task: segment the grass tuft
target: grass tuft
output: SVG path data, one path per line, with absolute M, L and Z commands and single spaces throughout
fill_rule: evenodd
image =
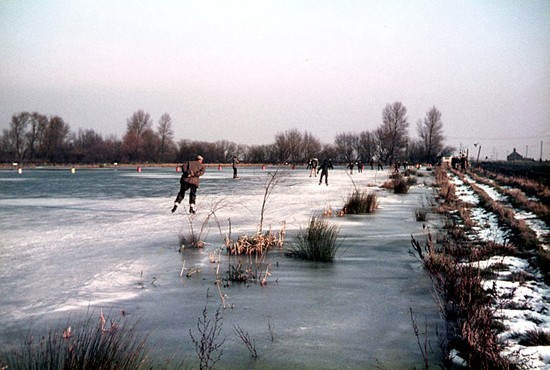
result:
M 372 213 L 378 208 L 379 204 L 377 193 L 373 192 L 354 190 L 348 199 L 343 209 L 345 214 L 363 214 Z
M 296 241 L 289 248 L 286 254 L 295 257 L 307 260 L 325 262 L 329 262 L 333 261 L 336 253 L 340 245 L 338 239 L 340 228 L 329 220 L 312 216 L 308 228 L 300 231 L 296 237 Z
M 146 342 L 147 336 L 137 335 L 136 326 L 125 321 L 118 323 L 109 318 L 105 318 L 102 312 L 98 321 L 89 316 L 82 323 L 68 322 L 64 328 L 51 329 L 47 334 L 31 335 L 22 341 L 21 348 L 1 356 L 8 369 L 139 369 L 152 367 L 147 360 Z M 110 321 L 109 328 L 105 327 L 106 321 Z
M 518 344 L 525 346 L 550 346 L 550 333 L 547 332 L 541 329 L 536 328 L 534 329 L 530 329 L 523 333 L 514 333 L 513 337 L 518 339 Z

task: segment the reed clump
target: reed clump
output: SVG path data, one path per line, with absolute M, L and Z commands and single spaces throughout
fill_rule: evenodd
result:
M 382 187 L 391 190 L 393 190 L 395 194 L 407 194 L 409 190 L 411 185 L 414 185 L 416 179 L 412 177 L 405 177 L 398 173 L 395 173 L 390 176 L 390 180 L 383 184 Z
M 331 221 L 325 218 L 320 218 L 312 215 L 309 223 L 309 227 L 299 232 L 294 243 L 287 249 L 286 255 L 311 261 L 330 262 L 334 260 L 336 253 L 340 246 L 339 239 L 338 241 L 340 228 Z
M 126 320 L 117 321 L 104 316 L 102 312 L 98 320 L 90 314 L 83 323 L 73 322 L 68 322 L 64 327 L 51 329 L 47 334 L 31 335 L 23 340 L 20 348 L 2 356 L 7 369 L 107 369 L 146 369 L 152 366 L 147 357 L 147 351 L 146 344 L 147 336 L 138 334 L 135 323 L 131 323 Z
M 379 204 L 378 196 L 376 192 L 369 192 L 365 190 L 361 191 L 356 189 L 349 197 L 344 206 L 343 211 L 344 214 L 367 214 L 372 213 L 378 208 Z

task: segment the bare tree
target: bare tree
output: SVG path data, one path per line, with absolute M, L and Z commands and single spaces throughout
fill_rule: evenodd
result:
M 63 161 L 63 157 L 66 147 L 67 141 L 70 131 L 69 125 L 64 122 L 63 117 L 55 116 L 51 117 L 45 129 L 42 142 L 41 149 L 46 159 L 53 163 Z
M 395 102 L 392 104 L 387 104 L 383 111 L 383 123 L 376 131 L 376 135 L 380 158 L 385 161 L 390 161 L 401 156 L 406 147 L 408 139 L 408 135 L 407 108 L 400 102 Z
M 282 133 L 278 133 L 275 138 L 275 144 L 277 148 L 279 155 L 279 161 L 282 162 L 290 161 L 292 163 L 296 163 L 303 160 L 302 135 L 297 129 L 291 129 Z
M 149 114 L 144 112 L 143 110 L 140 110 L 133 113 L 133 114 L 127 121 L 127 131 L 123 139 L 123 148 L 130 161 L 139 161 L 144 159 L 144 147 L 143 149 L 145 133 L 152 130 L 152 122 Z
M 356 150 L 358 146 L 359 141 L 359 137 L 357 134 L 349 132 L 350 133 L 341 133 L 336 135 L 335 140 L 335 145 L 339 153 L 343 157 L 342 159 L 349 163 L 350 162 L 354 161 L 357 155 Z
M 442 115 L 440 111 L 434 106 L 426 114 L 423 120 L 417 122 L 417 132 L 423 144 L 425 160 L 431 163 L 435 163 L 436 157 L 441 154 L 444 145 L 443 126 L 441 119 Z
M 338 157 L 338 150 L 335 145 L 331 144 L 324 144 L 321 153 L 320 160 L 329 159 L 337 159 Z
M 27 133 L 27 145 L 29 153 L 29 160 L 32 162 L 35 158 L 39 149 L 40 144 L 42 141 L 49 121 L 47 117 L 44 115 L 34 112 L 31 120 L 29 129 Z
M 13 159 L 17 162 L 21 163 L 25 154 L 26 150 L 25 136 L 26 136 L 31 116 L 28 112 L 23 112 L 12 116 L 10 124 L 9 129 L 4 131 L 4 136 L 7 138 L 8 148 L 9 151 L 13 152 L 14 157 Z
M 78 133 L 72 135 L 73 148 L 72 157 L 79 163 L 100 163 L 104 162 L 102 155 L 104 154 L 103 149 L 104 140 L 103 140 L 102 136 L 91 129 L 85 130 L 79 129 Z
M 309 159 L 318 156 L 321 151 L 322 147 L 320 140 L 310 133 L 306 131 L 303 135 L 302 145 L 303 149 L 303 159 Z
M 277 154 L 275 144 L 271 144 L 269 145 L 254 145 L 249 147 L 247 151 L 247 155 L 245 161 L 252 163 L 277 163 Z
M 362 131 L 359 135 L 359 141 L 358 145 L 356 149 L 359 157 L 363 162 L 367 162 L 371 160 L 375 155 L 377 149 L 376 144 L 375 135 L 368 131 Z
M 236 143 L 225 140 L 220 140 L 215 143 L 216 158 L 213 160 L 223 163 L 229 163 L 235 154 L 240 158 L 243 153 L 241 152 L 242 150 Z
M 133 132 L 136 136 L 141 137 L 146 130 L 151 129 L 152 123 L 149 113 L 145 113 L 143 110 L 139 110 L 134 112 L 132 116 L 127 120 L 127 132 Z
M 174 133 L 172 126 L 172 119 L 168 113 L 164 113 L 160 118 L 158 124 L 157 129 L 159 140 L 159 161 L 164 162 L 169 154 L 175 150 Z
M 139 159 L 149 162 L 159 162 L 159 155 L 160 139 L 157 133 L 155 133 L 152 129 L 148 129 L 143 133 L 142 138 L 141 144 L 139 152 Z

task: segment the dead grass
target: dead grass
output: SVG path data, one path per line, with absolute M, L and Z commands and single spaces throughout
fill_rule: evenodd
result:
M 372 213 L 378 208 L 379 204 L 378 197 L 376 192 L 369 192 L 365 190 L 361 191 L 356 189 L 349 197 L 344 206 L 342 210 L 343 214 L 367 214 Z

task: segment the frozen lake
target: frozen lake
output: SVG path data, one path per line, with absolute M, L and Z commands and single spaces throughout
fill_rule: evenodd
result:
M 25 169 L 21 175 L 12 170 L 0 170 L 0 310 L 0 345 L 16 345 L 29 328 L 52 327 L 90 309 L 124 313 L 139 321 L 139 328 L 150 334 L 149 343 L 156 358 L 181 360 L 196 368 L 197 362 L 189 331 L 194 329 L 204 306 L 212 315 L 220 303 L 215 284 L 214 265 L 209 263 L 209 252 L 219 249 L 223 244 L 218 225 L 210 221 L 204 250 L 186 249 L 179 254 L 179 234 L 188 232 L 187 195 L 176 213 L 171 214 L 170 210 L 179 188 L 179 173 L 173 168 L 144 168 L 140 174 L 134 169 L 79 169 L 72 175 L 69 170 Z M 414 210 L 432 190 L 419 180 L 407 195 L 396 195 L 377 187 L 388 178 L 388 172 L 367 170 L 350 177 L 341 166 L 329 173 L 329 186 L 321 185 L 303 167 L 289 171 L 275 188 L 265 213 L 264 228 L 278 230 L 286 220 L 287 240 L 291 242 L 298 229 L 306 227 L 311 215 L 328 207 L 340 210 L 354 186 L 379 192 L 380 207 L 374 214 L 331 219 L 340 227 L 343 243 L 335 263 L 325 264 L 290 259 L 277 249 L 269 253 L 268 259 L 273 265 L 267 286 L 234 284 L 223 290 L 233 308 L 223 310 L 223 333 L 227 338 L 218 368 L 291 369 L 341 369 L 374 368 L 380 365 L 390 369 L 422 367 L 423 361 L 413 332 L 409 309 L 413 309 L 423 332 L 426 317 L 432 346 L 437 349 L 435 326 L 444 331 L 431 291 L 431 283 L 418 262 L 408 254 L 411 234 L 422 235 L 422 223 L 415 221 Z M 208 168 L 198 191 L 194 227 L 199 229 L 212 207 L 224 205 L 215 212 L 223 234 L 228 231 L 230 218 L 233 238 L 244 233 L 253 234 L 259 221 L 265 180 L 270 169 L 239 168 L 240 180 L 233 180 L 231 168 Z M 253 359 L 244 345 L 235 335 L 233 325 L 242 328 L 255 340 L 258 358 Z M 184 259 L 186 267 L 200 267 L 200 272 L 190 277 L 179 277 Z M 222 252 L 221 270 L 227 270 L 228 257 Z

